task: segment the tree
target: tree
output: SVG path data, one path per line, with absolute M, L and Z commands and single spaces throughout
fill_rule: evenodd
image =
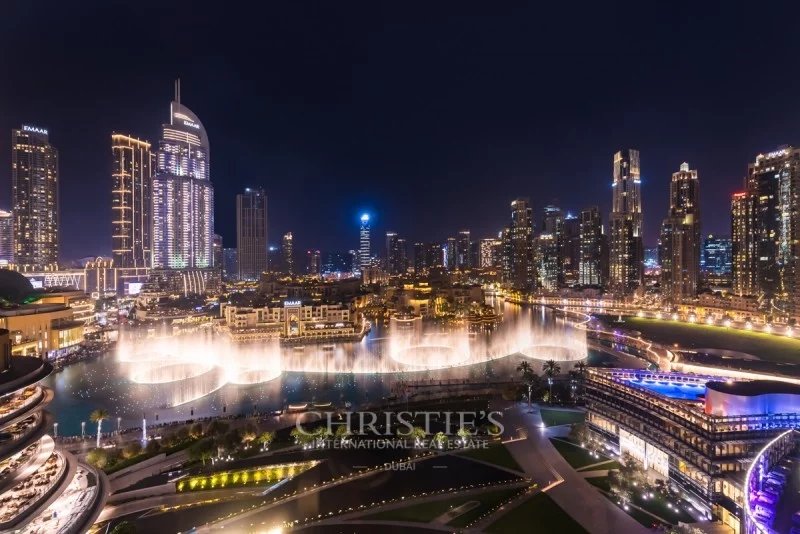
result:
M 189 431 L 189 435 L 194 439 L 198 439 L 203 436 L 203 425 L 200 423 L 194 423 L 196 424 L 192 425 Z
M 108 464 L 108 459 L 109 461 L 107 450 L 96 448 L 89 451 L 86 458 L 89 463 L 99 469 L 104 469 Z
M 265 431 L 258 435 L 257 441 L 261 446 L 263 450 L 268 450 L 269 446 L 274 439 L 275 435 L 274 432 Z
M 222 436 L 227 432 L 229 428 L 228 424 L 218 420 L 214 420 L 207 426 L 206 434 L 213 436 Z
M 561 371 L 561 367 L 556 361 L 551 359 L 544 362 L 543 367 L 543 371 L 545 375 L 548 379 L 549 391 L 549 400 L 552 404 L 553 397 L 552 390 L 553 382 L 553 378 L 558 375 Z
M 438 448 L 442 449 L 444 444 L 447 440 L 447 439 L 446 435 L 442 432 L 438 432 L 434 435 L 433 440 L 436 444 Z
M 467 444 L 465 443 L 471 438 L 472 434 L 469 429 L 465 428 L 466 427 L 462 427 L 458 430 L 457 434 L 461 439 L 463 444 Z
M 244 446 L 248 446 L 257 439 L 258 435 L 254 430 L 245 429 L 241 434 L 241 441 Z
M 124 448 L 122 452 L 122 456 L 127 459 L 132 458 L 141 454 L 142 448 L 141 444 L 137 441 L 134 441 L 127 444 Z
M 347 442 L 351 439 L 352 433 L 349 429 L 347 425 L 341 425 L 337 427 L 335 433 L 335 437 L 342 442 Z
M 588 431 L 584 423 L 576 423 L 571 426 L 569 436 L 571 440 L 582 445 L 582 446 L 589 440 L 589 436 Z
M 145 451 L 149 454 L 154 454 L 158 452 L 161 448 L 161 447 L 160 443 L 156 440 L 148 440 L 147 444 L 145 447 Z
M 528 390 L 528 406 L 530 411 L 531 406 L 533 389 L 538 386 L 539 378 L 534 371 L 530 363 L 523 359 L 517 367 L 517 371 L 521 373 L 523 381 Z
M 90 418 L 91 422 L 97 423 L 97 440 L 96 447 L 99 448 L 100 446 L 101 432 L 101 425 L 103 420 L 108 419 L 109 415 L 105 409 L 99 408 L 90 413 Z
M 199 441 L 191 446 L 188 451 L 189 458 L 194 461 L 200 460 L 205 466 L 205 462 L 213 457 L 214 447 L 213 440 L 207 438 Z

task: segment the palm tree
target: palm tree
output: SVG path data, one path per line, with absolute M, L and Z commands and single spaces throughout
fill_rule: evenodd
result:
M 529 362 L 523 359 L 517 367 L 517 371 L 522 374 L 522 379 L 528 389 L 528 403 L 529 411 L 531 408 L 532 398 L 532 390 L 538 381 L 538 377 Z
M 551 404 L 553 399 L 552 393 L 553 377 L 557 376 L 561 371 L 561 367 L 556 361 L 552 360 L 546 360 L 543 365 L 543 371 L 545 375 L 548 379 L 549 391 L 549 400 Z
M 93 411 L 90 415 L 90 420 L 97 423 L 97 440 L 96 447 L 99 448 L 100 446 L 101 432 L 101 425 L 103 420 L 109 418 L 109 413 L 104 409 L 100 408 Z

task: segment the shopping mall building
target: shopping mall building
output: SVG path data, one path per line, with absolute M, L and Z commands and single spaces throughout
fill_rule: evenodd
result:
M 587 424 L 593 435 L 622 453 L 627 452 L 682 491 L 688 500 L 711 517 L 717 518 L 737 532 L 743 532 L 745 497 L 743 489 L 749 465 L 765 446 L 787 429 L 800 427 L 800 385 L 764 380 L 745 381 L 690 374 L 618 369 L 589 369 L 586 382 Z

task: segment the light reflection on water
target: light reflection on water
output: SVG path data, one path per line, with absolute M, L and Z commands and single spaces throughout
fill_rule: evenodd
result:
M 175 339 L 138 341 L 136 345 L 120 345 L 119 353 L 72 365 L 45 380 L 45 384 L 55 390 L 56 396 L 48 409 L 55 415 L 62 435 L 80 434 L 80 421 L 88 421 L 89 412 L 103 407 L 112 415 L 108 429 L 116 429 L 117 417 L 121 418 L 121 428 L 139 426 L 144 415 L 152 425 L 158 415 L 158 422 L 216 415 L 231 414 L 280 409 L 288 403 L 319 402 L 350 402 L 355 407 L 395 394 L 402 380 L 480 379 L 484 377 L 513 377 L 520 359 L 505 356 L 522 353 L 531 358 L 579 359 L 587 354 L 582 331 L 574 330 L 553 317 L 506 304 L 503 310 L 505 320 L 495 334 L 471 339 L 465 334 L 423 335 L 423 341 L 411 344 L 399 337 L 395 339 L 378 325 L 363 342 L 338 344 L 334 347 L 308 346 L 300 350 L 253 345 L 241 347 L 220 344 L 212 338 L 182 342 Z M 555 347 L 551 350 L 541 348 L 535 355 L 531 347 Z

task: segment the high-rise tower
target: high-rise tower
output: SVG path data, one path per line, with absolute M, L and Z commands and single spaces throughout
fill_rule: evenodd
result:
M 58 152 L 49 142 L 48 130 L 42 128 L 23 124 L 21 128 L 12 130 L 12 171 L 11 175 L 12 189 L 12 205 L 14 236 L 14 260 L 22 269 L 38 270 L 57 263 L 59 250 L 59 197 Z
M 170 122 L 162 126 L 162 137 L 159 143 L 156 175 L 153 182 L 153 267 L 174 269 L 203 268 L 211 267 L 213 262 L 214 206 L 214 193 L 210 178 L 210 155 L 209 142 L 205 129 L 197 116 L 188 108 L 180 103 L 180 90 L 177 84 L 176 99 L 170 104 Z
M 506 265 L 504 270 L 507 281 L 516 289 L 533 289 L 535 285 L 536 273 L 534 263 L 532 211 L 528 199 L 518 198 L 511 203 L 511 223 L 503 237 L 506 244 L 507 255 Z
M 114 267 L 130 268 L 151 267 L 151 256 L 153 156 L 150 143 L 125 134 L 112 134 L 111 138 L 112 158 L 112 242 Z
M 247 188 L 244 193 L 237 194 L 236 201 L 237 227 L 237 252 L 239 276 L 239 280 L 259 280 L 262 273 L 266 271 L 268 266 L 267 217 L 267 196 L 264 190 L 259 188 L 255 189 Z
M 371 261 L 370 232 L 370 215 L 365 213 L 361 216 L 360 221 L 359 244 L 359 249 L 358 253 L 359 257 L 359 267 L 363 268 L 369 265 Z
M 613 291 L 624 294 L 631 293 L 643 284 L 643 248 L 640 161 L 638 150 L 630 149 L 616 152 L 613 159 L 613 183 L 612 210 L 610 222 L 610 275 L 609 285 Z
M 662 223 L 660 243 L 661 283 L 662 294 L 668 298 L 676 300 L 696 296 L 700 280 L 700 261 L 701 239 L 699 195 L 699 182 L 696 170 L 690 170 L 688 163 L 683 163 L 678 172 L 673 173 L 670 185 L 670 206 L 667 218 Z

